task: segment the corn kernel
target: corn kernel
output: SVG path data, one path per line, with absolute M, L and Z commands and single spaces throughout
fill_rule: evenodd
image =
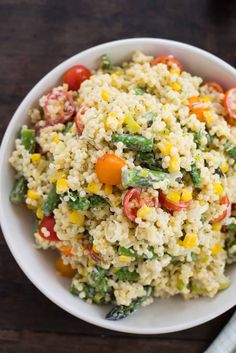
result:
M 187 248 L 191 248 L 196 246 L 197 244 L 197 235 L 193 233 L 194 234 L 188 234 L 190 233 L 186 234 L 184 239 L 183 242 L 183 247 Z
M 88 258 L 87 263 L 88 267 L 93 267 L 94 265 L 94 261 L 90 258 Z
M 180 238 L 179 240 L 178 238 L 177 243 L 179 246 L 183 246 L 183 242 Z
M 36 208 L 35 206 L 30 204 L 26 204 L 28 209 L 33 210 L 37 209 Z
M 57 135 L 53 137 L 52 141 L 57 144 L 61 141 L 60 140 L 58 136 Z
M 99 252 L 94 244 L 93 245 L 92 249 L 95 253 L 99 253 Z
M 211 101 L 211 98 L 208 96 L 203 96 L 202 99 L 202 101 L 206 103 Z
M 180 193 L 175 191 L 171 191 L 167 194 L 166 198 L 167 196 L 167 199 L 173 202 L 179 202 L 180 200 Z
M 222 249 L 222 245 L 219 243 L 217 242 L 211 247 L 212 255 L 217 255 Z
M 107 183 L 104 188 L 104 191 L 106 195 L 111 195 L 113 190 L 112 186 L 111 185 L 107 185 Z
M 213 183 L 213 186 L 216 194 L 220 196 L 221 195 L 222 195 L 224 190 L 223 189 L 222 185 L 219 183 Z
M 173 89 L 178 92 L 181 91 L 182 87 L 178 82 L 173 82 L 170 84 L 172 88 Z
M 85 219 L 84 214 L 83 216 L 80 212 L 76 211 L 72 211 L 70 214 L 69 219 L 71 223 L 76 224 L 80 226 L 83 226 Z
M 112 111 L 107 115 L 110 117 L 116 117 L 118 115 L 114 112 Z
M 129 257 L 127 256 L 122 255 L 118 257 L 119 261 L 123 263 L 127 263 L 131 262 L 132 258 L 133 257 Z
M 163 155 L 166 156 L 170 155 L 171 151 L 172 147 L 173 149 L 173 144 L 168 141 L 163 141 L 165 142 L 160 142 L 158 145 L 158 147 Z
M 185 190 L 182 191 L 181 199 L 183 202 L 187 202 L 191 200 L 192 198 L 192 193 L 189 191 L 185 189 Z
M 132 131 L 130 132 L 139 132 L 141 128 L 141 127 L 134 119 L 131 114 L 127 114 L 129 115 L 126 115 L 124 119 L 124 123 L 127 124 L 128 128 Z
M 200 200 L 199 202 L 201 206 L 204 206 L 208 203 L 204 200 Z
M 120 70 L 118 70 L 113 73 L 118 76 L 123 76 L 124 74 L 124 72 Z
M 27 197 L 31 199 L 32 200 L 36 200 L 40 199 L 40 196 L 35 190 L 29 189 L 27 193 Z
M 36 215 L 38 219 L 42 219 L 44 215 L 43 216 L 43 212 L 41 208 L 38 208 L 36 211 Z
M 102 185 L 100 184 L 102 183 L 92 182 L 88 184 L 88 188 L 87 188 L 90 193 L 95 193 L 95 194 L 99 192 L 101 188 Z
M 37 153 L 35 153 L 31 155 L 31 159 L 32 163 L 37 164 L 35 165 L 39 164 L 39 163 L 41 159 L 41 154 Z
M 227 173 L 229 169 L 229 165 L 226 163 L 225 163 L 219 167 L 221 168 L 221 169 L 223 173 Z
M 168 168 L 170 172 L 176 172 L 180 170 L 180 159 L 177 157 L 174 156 L 170 158 L 169 167 L 170 168 Z
M 51 175 L 50 182 L 53 183 L 62 178 L 66 178 L 64 177 L 66 176 L 64 172 L 59 170 L 60 171 L 56 171 L 52 176 Z
M 56 183 L 56 191 L 58 194 L 66 192 L 68 189 L 68 184 L 67 179 L 63 178 L 59 179 L 58 179 Z
M 180 73 L 180 70 L 176 69 L 171 69 L 169 72 L 173 75 L 178 75 L 179 77 Z
M 152 211 L 153 210 L 149 207 L 145 205 L 143 205 L 137 212 L 137 217 L 141 218 L 142 219 L 146 220 L 148 215 L 150 215 L 150 214 Z
M 205 120 L 207 123 L 211 122 L 213 118 L 212 114 L 208 111 L 207 110 L 203 112 L 203 117 L 204 115 Z
M 221 225 L 218 223 L 214 223 L 216 224 L 212 224 L 212 230 L 216 231 L 220 231 L 221 229 Z
M 101 96 L 104 101 L 108 102 L 109 100 L 109 95 L 107 90 L 105 89 L 103 89 L 101 93 Z

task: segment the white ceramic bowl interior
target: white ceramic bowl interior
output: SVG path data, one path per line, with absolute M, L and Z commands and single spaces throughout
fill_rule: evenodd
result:
M 230 288 L 218 294 L 214 299 L 202 298 L 197 300 L 185 301 L 179 297 L 163 300 L 156 299 L 155 303 L 140 310 L 126 319 L 116 322 L 107 321 L 103 318 L 110 307 L 90 305 L 71 295 L 68 290 L 69 282 L 56 274 L 53 263 L 54 259 L 54 253 L 50 251 L 39 251 L 34 248 L 33 231 L 33 221 L 30 212 L 23 207 L 12 206 L 9 200 L 9 194 L 13 184 L 13 169 L 8 165 L 8 160 L 14 147 L 14 141 L 21 125 L 27 122 L 27 112 L 29 108 L 37 104 L 39 98 L 60 82 L 62 75 L 67 69 L 76 64 L 83 64 L 90 68 L 97 68 L 98 59 L 102 54 L 107 53 L 111 56 L 113 63 L 117 64 L 129 59 L 135 50 L 140 50 L 147 54 L 156 55 L 167 55 L 172 54 L 182 62 L 186 70 L 202 77 L 208 81 L 217 81 L 226 88 L 236 86 L 236 70 L 225 62 L 201 49 L 181 43 L 167 40 L 148 38 L 137 38 L 111 42 L 97 46 L 75 55 L 58 66 L 45 76 L 27 95 L 16 111 L 9 125 L 2 142 L 0 158 L 0 215 L 2 229 L 11 252 L 21 268 L 34 285 L 52 301 L 68 312 L 81 319 L 99 326 L 118 331 L 142 334 L 148 334 L 165 333 L 189 328 L 207 321 L 221 314 L 236 304 L 236 267 L 230 267 L 228 271 L 232 279 L 232 284 Z

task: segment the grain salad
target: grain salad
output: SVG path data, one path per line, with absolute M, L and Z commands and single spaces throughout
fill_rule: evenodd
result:
M 97 69 L 92 72 L 83 65 L 76 65 L 65 73 L 59 86 L 46 93 L 29 112 L 30 123 L 21 127 L 10 161 L 16 173 L 16 180 L 10 195 L 11 202 L 17 205 L 23 203 L 34 213 L 36 221 L 34 236 L 37 248 L 42 250 L 55 249 L 58 255 L 55 265 L 56 272 L 71 279 L 70 292 L 89 303 L 104 304 L 112 303 L 113 307 L 105 318 L 112 320 L 118 320 L 126 317 L 140 307 L 151 303 L 155 297 L 162 298 L 181 294 L 185 300 L 202 296 L 213 297 L 220 291 L 230 286 L 230 280 L 225 273 L 226 265 L 236 261 L 236 87 L 225 91 L 217 82 L 204 82 L 203 79 L 185 71 L 181 63 L 172 56 L 151 57 L 136 51 L 131 60 L 115 67 L 106 53 L 102 56 Z

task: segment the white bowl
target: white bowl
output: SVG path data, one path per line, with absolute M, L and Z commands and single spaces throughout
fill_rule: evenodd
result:
M 34 248 L 33 229 L 33 222 L 29 211 L 22 207 L 13 206 L 9 201 L 9 194 L 12 187 L 14 173 L 8 162 L 9 158 L 14 147 L 14 141 L 20 128 L 27 120 L 27 112 L 29 108 L 36 104 L 39 98 L 59 82 L 63 74 L 67 69 L 76 64 L 83 64 L 91 68 L 95 68 L 101 55 L 107 52 L 111 57 L 113 63 L 120 63 L 130 58 L 133 51 L 140 50 L 147 54 L 158 55 L 165 55 L 172 54 L 182 62 L 186 70 L 202 77 L 208 81 L 217 81 L 226 88 L 236 86 L 236 70 L 225 62 L 207 52 L 192 46 L 177 42 L 151 38 L 138 38 L 111 42 L 94 47 L 72 57 L 58 66 L 45 76 L 27 95 L 16 111 L 9 125 L 2 142 L 0 158 L 0 216 L 2 229 L 11 252 L 19 265 L 27 276 L 41 292 L 45 294 L 49 299 L 68 312 L 79 318 L 102 327 L 118 331 L 140 334 L 152 334 L 172 332 L 189 328 L 200 324 L 216 317 L 232 307 L 236 304 L 236 267 L 230 267 L 228 271 L 232 279 L 232 285 L 226 290 L 221 292 L 214 299 L 204 298 L 189 301 L 185 301 L 179 297 L 163 300 L 156 299 L 155 303 L 140 310 L 126 319 L 116 322 L 107 321 L 103 318 L 109 307 L 90 305 L 71 295 L 68 290 L 69 281 L 56 275 L 53 264 L 54 256 L 52 252 L 39 251 Z

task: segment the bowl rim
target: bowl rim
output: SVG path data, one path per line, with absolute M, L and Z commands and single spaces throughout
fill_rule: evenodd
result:
M 14 242 L 11 238 L 8 225 L 4 216 L 4 206 L 2 200 L 2 194 L 4 191 L 0 180 L 0 222 L 3 234 L 7 244 L 15 260 L 23 272 L 39 291 L 45 295 L 49 299 L 58 306 L 75 317 L 100 327 L 115 331 L 136 334 L 160 334 L 174 332 L 191 328 L 204 323 L 217 317 L 233 307 L 236 303 L 236 296 L 235 299 L 235 303 L 230 302 L 225 303 L 224 307 L 219 308 L 212 313 L 208 313 L 204 317 L 190 320 L 184 324 L 178 324 L 171 326 L 156 328 L 136 328 L 134 332 L 133 328 L 125 327 L 117 322 L 115 326 L 111 322 L 99 318 L 93 319 L 90 315 L 82 314 L 79 316 L 73 312 L 73 309 L 61 300 L 49 293 L 47 287 L 38 282 L 36 277 L 32 275 L 24 263 L 23 258 L 14 246 Z M 173 40 L 150 37 L 138 37 L 136 38 L 129 38 L 106 42 L 92 47 L 77 53 L 59 64 L 40 79 L 26 95 L 14 113 L 8 125 L 2 140 L 0 152 L 0 170 L 1 172 L 4 164 L 4 155 L 9 142 L 12 138 L 11 132 L 18 117 L 32 95 L 36 93 L 38 89 L 44 81 L 57 73 L 70 61 L 79 55 L 83 54 L 84 55 L 90 54 L 91 55 L 100 48 L 104 49 L 129 43 L 146 43 L 169 44 L 178 48 L 183 48 L 187 51 L 198 54 L 211 60 L 236 76 L 236 71 L 232 66 L 216 56 L 204 50 L 192 45 Z

